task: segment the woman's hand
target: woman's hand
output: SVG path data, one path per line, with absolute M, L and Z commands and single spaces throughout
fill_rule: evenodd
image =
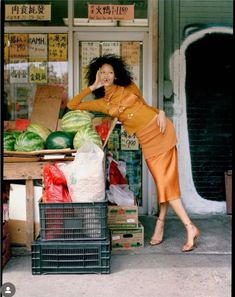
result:
M 96 79 L 94 83 L 90 86 L 88 87 L 92 90 L 90 91 L 93 91 L 103 86 L 103 81 L 102 83 L 101 78 L 100 69 L 99 69 L 96 74 Z
M 158 115 L 157 116 L 157 123 L 160 129 L 160 131 L 163 135 L 165 133 L 166 127 L 166 119 L 165 112 L 161 110 L 160 110 Z

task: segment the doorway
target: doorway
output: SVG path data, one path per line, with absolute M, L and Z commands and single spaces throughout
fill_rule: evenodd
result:
M 187 118 L 188 131 L 192 172 L 193 180 L 197 191 L 199 195 L 209 200 L 221 201 L 225 201 L 225 191 L 224 172 L 228 170 L 232 169 L 232 59 L 233 50 L 232 39 L 232 34 L 216 33 L 208 33 L 202 38 L 190 44 L 185 52 L 186 64 L 186 78 L 185 83 Z

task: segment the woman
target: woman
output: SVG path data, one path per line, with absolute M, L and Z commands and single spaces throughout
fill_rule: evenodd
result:
M 158 201 L 160 205 L 160 209 L 154 232 L 150 242 L 151 245 L 157 245 L 161 243 L 163 239 L 164 229 L 164 224 L 169 204 L 176 214 L 185 226 L 187 233 L 187 240 L 182 249 L 183 253 L 194 249 L 196 240 L 199 236 L 200 232 L 198 228 L 192 223 L 185 210 L 181 201 L 180 196 L 175 130 L 171 122 L 165 115 L 164 111 L 155 108 L 148 105 L 144 100 L 139 90 L 132 80 L 132 76 L 122 58 L 114 55 L 105 55 L 92 60 L 88 67 L 87 78 L 89 86 L 73 98 L 66 106 L 70 109 L 76 109 L 94 111 L 105 113 L 117 118 L 123 125 L 127 133 L 131 134 L 135 133 L 141 146 L 148 167 L 154 179 L 157 188 L 158 196 Z M 83 98 L 92 92 L 98 99 L 85 102 L 81 102 Z

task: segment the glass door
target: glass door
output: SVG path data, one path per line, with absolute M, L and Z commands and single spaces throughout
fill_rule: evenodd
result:
M 87 66 L 91 60 L 95 57 L 106 54 L 116 54 L 122 56 L 128 65 L 134 77 L 134 81 L 143 93 L 145 98 L 149 98 L 145 92 L 145 82 L 147 78 L 145 58 L 146 58 L 147 33 L 143 32 L 101 32 L 97 33 L 93 32 L 75 32 L 74 65 L 74 94 L 76 94 L 87 86 L 87 83 L 85 77 L 87 70 Z M 136 137 L 128 137 L 121 123 L 117 123 L 116 127 L 111 135 L 107 145 L 109 150 L 112 152 L 115 159 L 125 161 L 127 169 L 126 175 L 130 189 L 133 191 L 139 206 L 139 212 L 143 214 L 147 213 L 147 189 L 146 166 L 143 160 L 142 154 Z M 85 100 L 93 99 L 91 94 Z

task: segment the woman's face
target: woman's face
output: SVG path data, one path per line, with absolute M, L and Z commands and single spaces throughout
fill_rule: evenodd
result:
M 108 64 L 103 64 L 101 68 L 100 69 L 100 78 L 105 88 L 106 87 L 113 85 L 114 79 L 115 79 L 115 75 L 114 70 L 112 66 Z

